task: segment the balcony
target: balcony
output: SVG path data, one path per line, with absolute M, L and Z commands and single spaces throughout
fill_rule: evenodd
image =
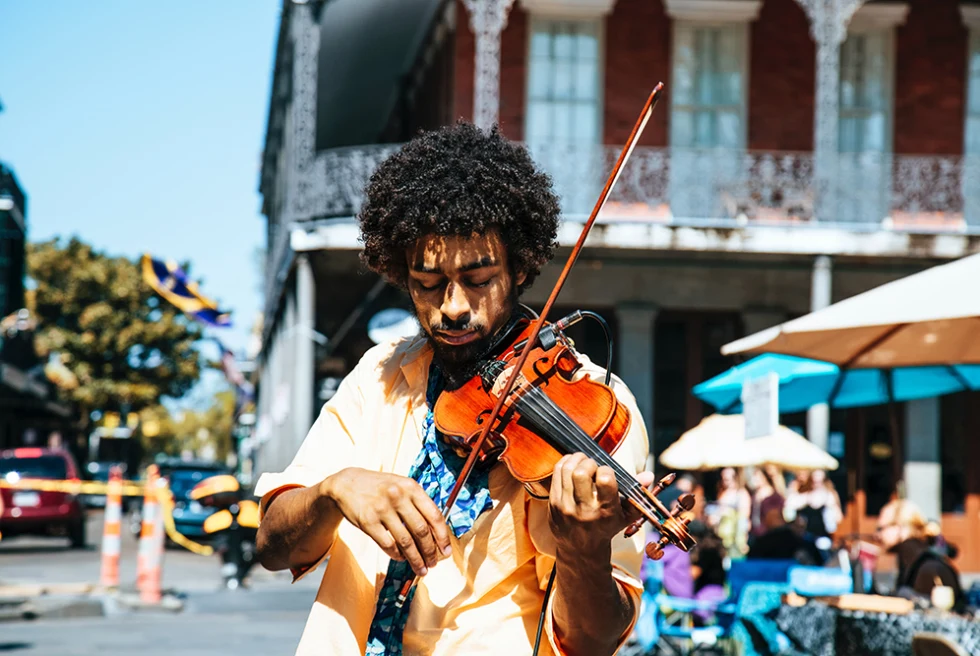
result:
M 652 222 L 677 225 L 744 225 L 843 224 L 854 230 L 941 233 L 980 233 L 980 157 L 895 155 L 874 153 L 839 154 L 835 159 L 837 187 L 818 185 L 812 153 L 798 152 L 697 150 L 636 147 L 599 219 L 610 222 Z M 318 155 L 304 205 L 296 215 L 310 218 L 353 216 L 359 209 L 364 188 L 373 170 L 398 146 L 380 145 L 323 151 Z M 618 146 L 574 147 L 549 145 L 531 148 L 534 159 L 552 176 L 566 219 L 581 219 L 589 215 L 605 181 L 621 150 Z M 830 189 L 818 213 L 817 188 Z

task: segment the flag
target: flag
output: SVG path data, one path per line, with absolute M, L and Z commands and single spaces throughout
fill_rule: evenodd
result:
M 180 267 L 173 261 L 164 262 L 144 253 L 142 260 L 142 273 L 145 282 L 166 300 L 185 313 L 210 326 L 217 327 L 231 327 L 230 312 L 221 311 L 215 302 L 201 294 L 194 282 L 189 280 Z
M 248 381 L 237 365 L 234 353 L 229 349 L 217 338 L 212 338 L 220 349 L 221 355 L 221 368 L 224 373 L 227 380 L 234 386 L 236 394 L 236 399 L 235 412 L 236 416 L 245 405 L 254 400 L 255 393 L 254 386 L 250 381 Z

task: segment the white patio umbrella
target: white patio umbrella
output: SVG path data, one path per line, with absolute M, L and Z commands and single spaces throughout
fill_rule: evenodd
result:
M 686 432 L 661 455 L 660 462 L 664 467 L 684 471 L 702 471 L 733 467 L 757 466 L 772 464 L 789 469 L 816 469 L 835 470 L 838 466 L 837 460 L 789 428 L 780 425 L 772 436 L 749 439 L 745 439 L 745 421 L 742 415 L 716 415 L 705 418 L 698 426 Z
M 725 345 L 722 349 L 724 355 L 776 353 L 832 362 L 843 368 L 888 368 L 908 366 L 980 364 L 980 300 L 980 253 L 935 267 L 881 286 L 809 314 Z
M 899 279 L 791 321 L 722 346 L 724 355 L 772 353 L 809 358 L 837 364 L 841 369 L 880 368 L 888 370 L 900 367 L 931 366 L 948 366 L 952 375 L 959 375 L 952 365 L 980 364 L 980 293 L 976 290 L 980 276 L 980 254 L 976 254 Z M 893 385 L 889 374 L 889 412 L 894 453 L 893 476 L 896 483 L 902 478 L 902 443 L 898 434 Z M 964 389 L 971 389 L 967 381 L 962 381 Z

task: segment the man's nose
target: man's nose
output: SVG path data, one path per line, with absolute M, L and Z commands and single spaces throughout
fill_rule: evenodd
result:
M 449 322 L 456 324 L 466 323 L 468 321 L 471 309 L 466 295 L 459 285 L 453 284 L 448 284 L 441 310 L 444 318 Z

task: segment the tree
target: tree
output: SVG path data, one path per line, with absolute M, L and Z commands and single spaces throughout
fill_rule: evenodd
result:
M 151 454 L 164 453 L 175 457 L 188 450 L 199 455 L 211 449 L 216 460 L 223 461 L 233 449 L 232 433 L 234 424 L 235 395 L 231 389 L 215 393 L 209 407 L 202 411 L 182 410 L 172 414 L 162 405 L 146 408 L 141 412 L 140 421 L 142 445 L 146 452 Z
M 91 410 L 136 412 L 159 403 L 162 396 L 181 398 L 196 383 L 200 374 L 200 356 L 194 346 L 201 336 L 200 326 L 160 298 L 143 280 L 138 265 L 127 258 L 107 256 L 75 238 L 63 244 L 55 240 L 28 245 L 28 274 L 37 286 L 28 293 L 28 304 L 38 321 L 36 348 L 43 359 L 54 353 L 77 380 L 77 385 L 60 387 L 65 398 L 79 405 L 84 420 Z

